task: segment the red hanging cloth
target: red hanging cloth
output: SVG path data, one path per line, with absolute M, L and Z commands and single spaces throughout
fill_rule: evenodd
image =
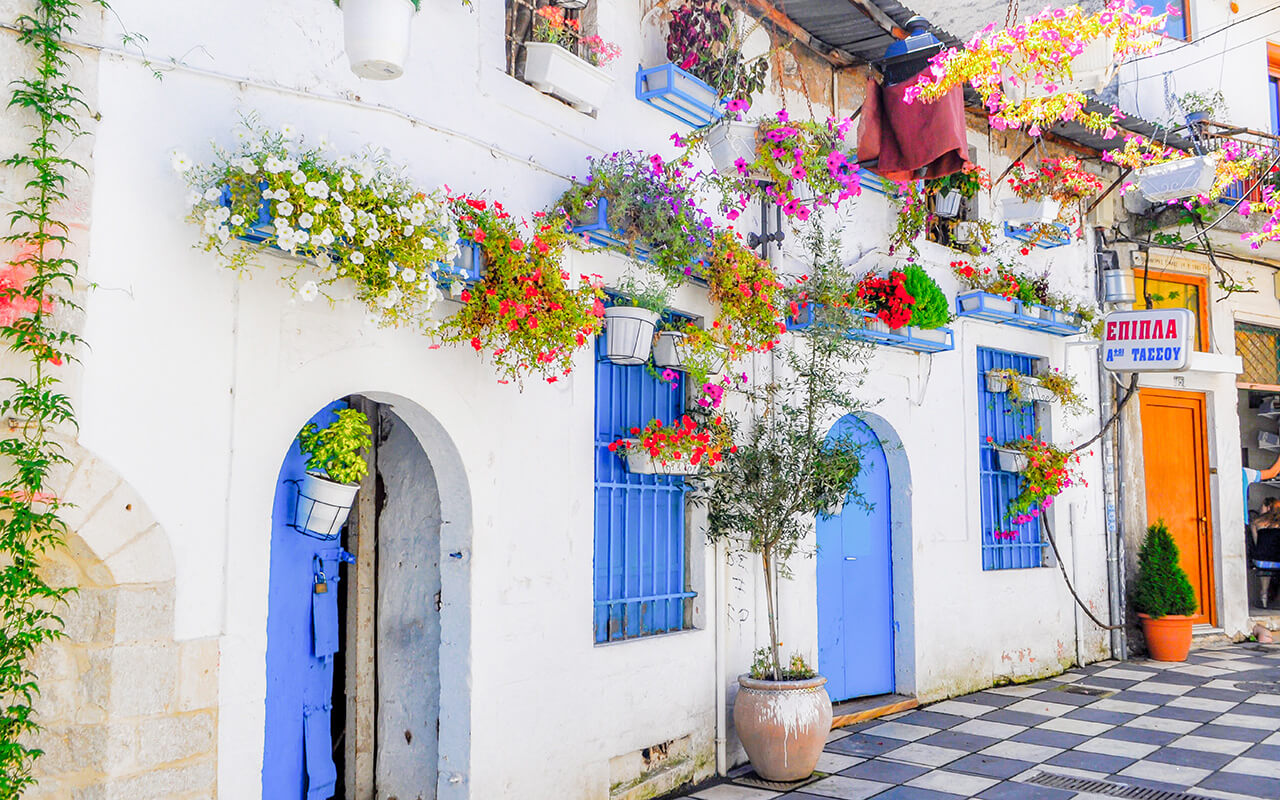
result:
M 963 90 L 959 86 L 937 101 L 928 103 L 918 100 L 909 104 L 903 101 L 906 90 L 914 81 L 906 81 L 892 86 L 882 86 L 872 77 L 868 85 L 859 121 L 857 154 L 859 165 L 893 181 L 901 183 L 920 178 L 935 178 L 959 172 L 968 159 Z

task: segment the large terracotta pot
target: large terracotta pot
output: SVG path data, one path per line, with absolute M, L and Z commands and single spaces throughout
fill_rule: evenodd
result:
M 733 714 L 735 728 L 756 773 L 765 780 L 785 782 L 802 780 L 813 773 L 831 728 L 832 712 L 830 699 L 824 687 L 826 679 L 822 677 L 795 681 L 780 681 L 756 680 L 744 675 L 739 677 L 739 688 Z
M 1192 639 L 1192 622 L 1190 617 L 1178 615 L 1168 615 L 1156 618 L 1139 613 L 1150 657 L 1155 660 L 1169 662 L 1184 662 L 1188 655 Z

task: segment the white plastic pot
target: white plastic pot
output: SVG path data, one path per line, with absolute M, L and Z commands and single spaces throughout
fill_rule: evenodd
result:
M 307 471 L 300 483 L 295 512 L 295 526 L 321 538 L 336 538 L 346 520 L 359 488 L 359 485 L 339 483 Z
M 979 229 L 978 223 L 964 221 L 960 221 L 954 224 L 952 235 L 952 240 L 957 243 L 962 244 L 968 244 L 973 242 L 977 237 Z
M 1049 198 L 1037 200 L 1023 200 L 1015 198 L 1001 200 L 1002 218 L 1011 225 L 1022 225 L 1053 222 L 1058 219 L 1061 209 L 1061 205 L 1059 201 Z
M 643 364 L 648 360 L 653 344 L 655 326 L 659 319 L 659 314 L 643 308 L 623 306 L 613 306 L 605 309 L 606 357 L 613 363 L 625 366 L 635 366 Z
M 740 122 L 731 120 L 725 120 L 710 128 L 706 140 L 713 163 L 717 172 L 728 175 L 738 175 L 736 163 L 739 158 L 751 164 L 756 158 L 756 139 L 758 127 L 755 123 Z
M 1176 160 L 1138 169 L 1135 173 L 1139 189 L 1145 198 L 1156 203 L 1204 194 L 1211 190 L 1216 179 L 1217 154 L 1203 155 Z
M 907 329 L 908 336 L 913 339 L 925 342 L 940 344 L 945 344 L 948 340 L 948 330 L 941 327 L 928 329 L 912 327 Z
M 1057 83 L 1047 84 L 1028 82 L 1022 77 L 1014 77 L 1020 65 L 1015 63 L 1012 68 L 1003 69 L 1001 75 L 1002 91 L 1008 104 L 1017 105 L 1028 99 L 1047 96 L 1062 91 L 1100 91 L 1109 83 L 1116 70 L 1115 55 L 1116 40 L 1112 37 L 1098 37 L 1070 62 L 1070 78 Z
M 1055 394 L 1042 386 L 1034 377 L 1024 376 L 1016 379 L 1019 386 L 1019 395 L 1021 400 L 1026 401 L 1049 402 L 1056 400 Z M 987 372 L 986 377 L 987 392 L 992 393 L 1007 393 L 1010 387 L 1006 375 L 992 372 Z
M 683 460 L 663 463 L 653 458 L 645 448 L 641 446 L 639 439 L 627 439 L 628 445 L 626 449 L 626 462 L 628 471 L 637 474 L 687 475 L 696 474 L 700 471 L 700 467 Z
M 965 296 L 960 298 L 962 311 L 973 311 L 981 308 L 985 311 L 1001 312 L 1011 314 L 1015 313 L 1017 308 L 1016 301 L 1002 296 L 989 294 L 982 296 Z
M 997 468 L 1002 471 L 1016 473 L 1024 472 L 1029 467 L 1029 461 L 1026 454 L 1019 451 L 996 447 L 995 450 L 996 454 Z
M 666 330 L 659 331 L 653 346 L 653 359 L 656 368 L 661 369 L 685 370 L 687 363 L 685 340 L 687 336 L 684 332 Z
M 951 191 L 939 193 L 934 196 L 934 211 L 940 218 L 952 219 L 959 216 L 962 199 L 961 195 L 957 192 Z
M 611 75 L 558 45 L 544 42 L 526 42 L 524 80 L 538 90 L 563 100 L 582 113 L 592 113 L 602 105 L 614 80 Z
M 376 80 L 390 80 L 402 76 L 410 50 L 411 30 L 415 8 L 410 0 L 344 0 L 341 4 L 344 22 L 344 44 L 352 72 L 359 77 Z

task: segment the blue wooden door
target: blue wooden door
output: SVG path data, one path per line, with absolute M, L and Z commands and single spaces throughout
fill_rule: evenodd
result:
M 885 452 L 873 431 L 857 418 L 849 414 L 837 422 L 828 437 L 851 436 L 864 445 L 857 490 L 871 506 L 870 510 L 855 502 L 848 502 L 840 514 L 817 523 L 818 665 L 819 671 L 828 679 L 827 690 L 834 701 L 894 691 L 894 627 L 891 548 L 890 483 Z
M 337 772 L 333 757 L 332 716 L 335 657 L 339 657 L 340 629 L 338 620 L 339 562 L 348 558 L 336 541 L 323 541 L 308 537 L 291 527 L 295 500 L 294 480 L 303 477 L 305 461 L 295 441 L 291 446 L 278 477 L 272 520 L 266 654 L 267 684 L 262 796 L 274 800 L 327 800 L 335 795 Z M 336 402 L 310 419 L 322 426 L 333 420 L 333 411 L 347 406 Z M 326 591 L 318 593 L 315 587 L 322 574 Z

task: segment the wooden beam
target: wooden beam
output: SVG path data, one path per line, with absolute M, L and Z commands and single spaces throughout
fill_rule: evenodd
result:
M 347 606 L 345 660 L 346 713 L 344 751 L 345 797 L 362 800 L 374 798 L 375 791 L 376 719 L 377 714 L 376 653 L 376 603 L 377 452 L 380 436 L 381 421 L 378 404 L 360 396 L 352 405 L 366 414 L 373 428 L 372 444 L 364 456 L 370 468 L 361 484 L 353 514 L 354 524 L 348 523 L 346 548 L 357 559 L 348 569 L 345 589 Z
M 851 4 L 867 17 L 878 25 L 885 31 L 898 39 L 905 39 L 908 33 L 899 26 L 881 9 L 869 0 L 848 0 Z
M 845 68 L 854 66 L 859 62 L 844 52 L 836 49 L 816 38 L 778 9 L 768 0 L 732 0 L 736 6 L 782 33 L 788 35 L 838 68 Z

